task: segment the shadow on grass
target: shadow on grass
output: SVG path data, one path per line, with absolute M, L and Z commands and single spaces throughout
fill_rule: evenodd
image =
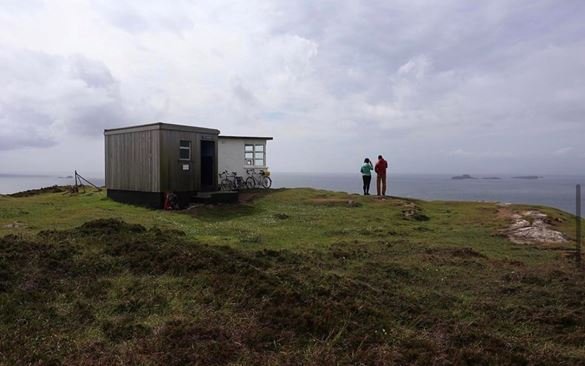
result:
M 195 217 L 203 221 L 210 222 L 227 221 L 261 213 L 263 210 L 255 206 L 243 204 L 222 204 L 220 205 L 204 205 L 191 208 L 182 212 L 190 216 Z

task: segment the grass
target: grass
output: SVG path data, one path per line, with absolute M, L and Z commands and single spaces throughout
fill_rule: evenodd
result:
M 101 193 L 70 194 L 50 193 L 25 197 L 0 197 L 0 363 L 5 364 L 275 364 L 585 364 L 585 281 L 567 255 L 574 243 L 559 246 L 515 245 L 499 232 L 509 224 L 493 203 L 429 202 L 393 198 L 384 201 L 341 193 L 303 189 L 274 191 L 244 205 L 207 207 L 181 212 L 154 211 L 111 202 Z M 538 208 L 550 215 L 556 227 L 574 239 L 574 217 L 554 209 Z

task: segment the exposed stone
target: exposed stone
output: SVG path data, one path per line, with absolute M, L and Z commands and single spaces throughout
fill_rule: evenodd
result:
M 512 242 L 520 244 L 541 243 L 564 243 L 568 241 L 561 232 L 551 229 L 548 216 L 541 212 L 532 210 L 530 211 L 525 211 L 511 215 L 512 223 L 507 231 L 507 235 Z
M 25 228 L 26 226 L 25 224 L 21 222 L 15 221 L 15 222 L 3 225 L 3 228 Z
M 430 220 L 430 218 L 422 212 L 422 210 L 412 202 L 403 205 L 402 214 L 404 219 L 410 220 L 421 221 L 426 221 Z

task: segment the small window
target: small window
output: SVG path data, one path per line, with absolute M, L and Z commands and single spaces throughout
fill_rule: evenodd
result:
M 179 159 L 182 160 L 191 160 L 191 141 L 186 140 L 182 140 L 180 141 L 179 154 Z
M 246 166 L 265 166 L 266 163 L 265 146 L 264 144 L 245 144 L 244 149 L 244 162 Z

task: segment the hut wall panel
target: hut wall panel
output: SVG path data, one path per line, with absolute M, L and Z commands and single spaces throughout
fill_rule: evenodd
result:
M 200 183 L 199 175 L 200 165 L 199 153 L 200 149 L 199 144 L 199 134 L 185 131 L 165 130 L 161 130 L 160 138 L 161 152 L 160 159 L 161 189 L 165 192 L 173 191 L 178 192 L 195 191 L 199 189 Z M 181 139 L 191 141 L 191 160 L 179 160 L 179 148 Z M 189 170 L 185 172 L 182 168 L 183 164 L 189 164 Z
M 201 166 L 201 139 L 215 141 L 214 185 L 217 186 L 217 173 L 218 139 L 216 130 L 195 131 L 191 129 L 163 128 L 146 127 L 134 128 L 127 131 L 105 131 L 106 186 L 110 190 L 145 192 L 191 192 L 201 190 L 201 180 L 200 176 Z M 179 152 L 180 140 L 191 140 L 191 160 L 179 160 Z M 189 164 L 189 171 L 182 170 L 183 164 Z
M 151 135 L 152 148 L 151 155 L 151 163 L 150 168 L 152 172 L 151 177 L 151 184 L 153 192 L 162 192 L 160 182 L 161 184 L 160 173 L 160 130 L 153 130 L 155 131 L 150 131 Z
M 158 151 L 152 149 L 158 145 L 158 136 L 159 131 L 139 131 L 141 132 L 123 133 L 112 135 L 106 135 L 106 185 L 108 189 L 126 190 L 148 192 L 156 192 L 160 191 L 160 181 L 157 176 L 158 158 Z

